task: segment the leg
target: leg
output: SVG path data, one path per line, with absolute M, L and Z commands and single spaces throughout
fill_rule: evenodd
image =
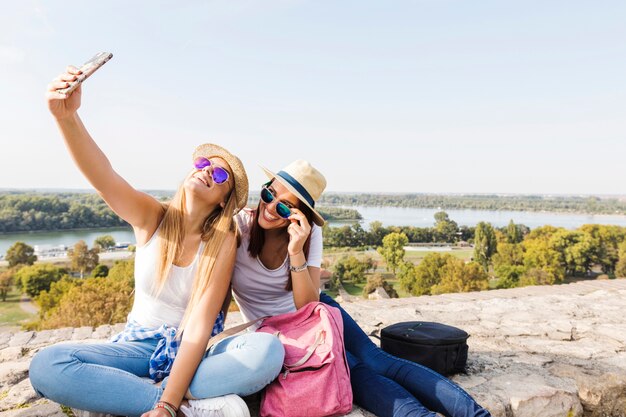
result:
M 29 375 L 33 387 L 39 394 L 56 402 L 83 410 L 111 414 L 137 416 L 152 409 L 162 394 L 162 390 L 141 378 L 148 376 L 149 359 L 156 345 L 150 341 L 138 342 L 92 344 L 60 344 L 49 347 L 37 353 L 30 364 Z
M 340 310 L 342 315 L 344 326 L 344 339 L 347 350 L 367 366 L 377 373 L 395 381 L 405 388 L 417 399 L 429 409 L 443 414 L 447 416 L 462 417 L 485 417 L 490 416 L 489 412 L 476 403 L 464 390 L 446 378 L 428 368 L 412 362 L 398 358 L 385 352 L 374 344 L 353 319 L 342 309 L 340 305 L 323 292 L 320 297 L 321 301 Z
M 351 378 L 351 382 L 355 403 L 360 406 L 380 417 L 431 417 L 437 414 L 428 410 L 405 389 L 400 385 L 394 381 L 378 374 L 361 362 L 348 352 L 348 361 L 350 366 Z
M 282 367 L 284 356 L 284 349 L 279 339 L 269 334 L 248 332 L 242 335 L 229 337 L 221 341 L 212 347 L 200 364 L 189 387 L 189 393 L 194 398 L 209 398 L 231 394 L 246 396 L 259 391 L 272 381 L 279 373 Z M 167 383 L 167 377 L 163 382 L 163 388 Z

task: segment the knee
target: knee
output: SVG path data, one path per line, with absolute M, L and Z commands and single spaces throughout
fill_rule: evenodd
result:
M 283 365 L 285 352 L 282 344 L 277 337 L 266 333 L 254 333 L 255 343 L 258 352 L 264 352 L 259 358 L 264 367 L 275 372 L 274 376 L 278 375 Z
M 59 384 L 58 378 L 62 369 L 62 364 L 67 362 L 71 359 L 70 351 L 66 346 L 60 345 L 55 345 L 43 349 L 35 354 L 29 366 L 29 378 L 32 386 L 39 394 L 45 396 L 49 387 L 53 387 Z

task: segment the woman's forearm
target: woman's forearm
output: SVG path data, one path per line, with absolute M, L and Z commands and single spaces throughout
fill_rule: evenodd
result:
M 306 268 L 300 272 L 290 271 L 291 276 L 294 302 L 297 310 L 310 302 L 319 301 L 319 272 L 318 275 L 318 280 L 313 279 L 315 274 L 311 269 L 313 268 Z M 298 267 L 305 264 L 306 258 L 302 252 L 294 256 L 290 256 L 290 265 Z
M 107 183 L 115 173 L 108 159 L 92 138 L 85 127 L 77 113 L 72 114 L 74 115 L 61 119 L 57 119 L 57 125 L 59 129 L 71 156 L 80 170 L 90 183 L 99 191 L 106 187 Z
M 167 382 L 166 388 L 160 400 L 162 400 L 179 407 L 186 393 L 196 371 L 204 355 L 207 343 L 187 341 L 183 341 L 179 349 Z

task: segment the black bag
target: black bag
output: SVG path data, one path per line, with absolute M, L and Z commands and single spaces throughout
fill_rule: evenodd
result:
M 392 355 L 421 364 L 443 375 L 449 375 L 465 371 L 468 354 L 468 347 L 467 343 L 468 333 L 455 327 L 438 323 L 414 321 L 398 323 L 381 329 L 381 348 Z

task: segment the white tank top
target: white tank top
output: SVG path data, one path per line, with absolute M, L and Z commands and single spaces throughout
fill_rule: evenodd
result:
M 146 244 L 136 249 L 134 274 L 135 278 L 135 295 L 133 307 L 128 317 L 128 321 L 134 321 L 143 327 L 150 328 L 155 328 L 164 324 L 174 327 L 178 327 L 182 319 L 190 298 L 199 257 L 205 242 L 201 242 L 198 252 L 190 265 L 186 267 L 172 266 L 167 280 L 159 296 L 155 297 L 153 293 L 153 284 L 156 279 L 157 262 L 160 255 L 157 237 L 158 229 Z

